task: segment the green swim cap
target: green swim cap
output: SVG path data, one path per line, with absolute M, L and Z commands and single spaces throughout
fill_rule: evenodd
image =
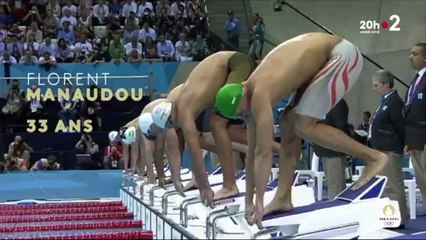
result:
M 222 115 L 227 118 L 235 119 L 236 117 L 236 112 L 241 100 L 243 91 L 243 88 L 241 84 L 227 84 L 221 88 L 218 92 L 215 99 L 215 106 L 220 113 Z

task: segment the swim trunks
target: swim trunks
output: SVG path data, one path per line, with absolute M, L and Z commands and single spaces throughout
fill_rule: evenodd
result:
M 363 68 L 363 58 L 361 53 L 358 48 L 347 40 L 343 40 L 334 47 L 331 53 L 331 58 L 327 63 L 317 74 L 305 89 L 301 88 L 305 91 L 298 91 L 293 100 L 293 105 L 297 114 L 313 117 L 319 119 L 323 119 L 326 114 L 338 103 L 353 86 L 357 81 Z

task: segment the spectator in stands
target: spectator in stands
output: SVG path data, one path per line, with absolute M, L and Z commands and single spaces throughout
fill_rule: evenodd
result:
M 56 170 L 60 170 L 60 164 L 56 162 L 56 158 L 54 155 L 50 155 L 46 158 L 42 158 L 33 164 L 33 165 L 30 169 L 30 171 L 41 171 Z
M 227 39 L 237 50 L 239 47 L 239 43 L 240 25 L 240 20 L 234 17 L 234 12 L 231 10 L 228 11 L 228 15 L 229 19 L 225 22 L 225 31 L 227 34 Z
M 40 94 L 41 98 L 39 99 L 38 99 L 35 97 L 29 98 L 28 101 L 28 105 L 29 111 L 27 115 L 28 119 L 32 119 L 36 120 L 41 119 L 46 116 L 47 113 L 43 105 L 43 99 L 44 95 L 42 94 Z M 31 87 L 31 91 L 34 93 L 37 91 L 38 87 L 34 85 Z
M 157 11 L 158 16 L 156 26 L 163 26 L 161 25 L 165 24 L 166 28 L 169 28 L 173 26 L 174 24 L 174 20 L 170 15 L 169 17 L 167 8 L 163 7 L 158 13 Z
M 86 9 L 81 10 L 81 15 L 79 15 L 78 22 L 78 26 L 84 27 L 82 28 L 89 30 L 87 31 L 93 32 L 92 23 L 92 17 L 90 15 L 90 9 L 84 8 Z
M 34 21 L 35 21 L 39 24 L 42 24 L 43 22 L 43 20 L 39 13 L 39 11 L 36 6 L 33 6 L 26 16 L 22 19 L 22 23 L 28 26 Z
M 9 28 L 12 23 L 12 19 L 10 15 L 6 13 L 5 8 L 9 7 L 5 4 L 1 4 L 0 7 L 0 24 L 6 27 L 7 28 Z
M 57 51 L 56 58 L 57 62 L 62 63 L 69 63 L 73 62 L 73 53 L 67 43 L 64 38 L 60 38 L 57 43 L 58 47 L 57 46 Z
M 147 50 L 150 50 L 146 53 L 145 58 L 146 59 L 150 61 L 163 61 L 163 59 L 159 56 L 158 55 L 156 51 L 157 51 L 157 48 L 153 47 L 152 47 Z
M 180 0 L 173 0 L 173 2 L 170 7 L 170 14 L 171 16 L 175 16 L 175 20 L 176 19 L 181 16 L 186 15 L 185 6 L 184 2 Z
M 126 56 L 129 56 L 131 51 L 135 49 L 139 55 L 142 55 L 143 53 L 142 49 L 142 45 L 139 41 L 138 43 L 138 38 L 139 37 L 135 36 L 131 38 L 130 42 L 126 44 L 125 49 L 126 47 Z
M 150 25 L 148 26 L 153 26 L 156 21 L 155 20 L 155 12 L 154 12 L 150 9 L 149 8 L 145 8 L 143 15 L 140 19 L 141 22 L 144 23 L 146 22 Z
M 26 16 L 30 8 L 30 7 L 28 3 L 29 2 L 21 1 L 20 5 L 15 2 L 17 1 L 11 1 L 12 13 L 12 21 L 16 22 L 17 23 L 21 23 L 22 19 Z M 24 24 L 19 24 L 22 25 Z
M 32 55 L 30 50 L 26 50 L 24 55 L 20 58 L 19 63 L 22 64 L 30 65 L 37 64 L 38 62 L 38 60 L 36 56 Z
M 120 16 L 121 15 L 123 6 L 121 4 L 118 0 L 112 0 L 108 6 L 109 8 L 109 12 L 113 14 L 116 14 Z
M 93 47 L 91 43 L 87 40 L 87 38 L 86 34 L 82 33 L 80 36 L 80 41 L 76 43 L 75 43 L 74 47 L 76 48 L 80 48 L 81 50 L 81 54 L 85 56 L 90 55 L 91 55 L 93 51 Z
M 0 63 L 1 63 L 5 64 L 3 63 L 15 64 L 17 63 L 16 58 L 10 55 L 8 51 L 4 51 L 2 55 L 1 57 L 0 55 Z
M 37 21 L 33 21 L 33 23 L 32 21 L 29 29 L 28 29 L 26 34 L 28 39 L 29 35 L 34 35 L 37 43 L 42 43 L 43 41 L 43 36 L 42 32 L 39 28 L 38 23 Z
M 159 0 L 156 7 L 155 12 L 160 15 L 169 15 L 171 12 L 170 6 L 167 0 Z
M 23 34 L 21 30 L 19 28 L 18 24 L 14 23 L 9 31 L 9 35 L 8 33 L 9 36 L 13 36 L 15 35 L 19 40 L 23 35 Z
M 121 25 L 118 18 L 118 15 L 116 15 L 110 14 L 107 19 L 107 22 L 108 38 L 113 38 L 113 36 L 121 30 Z
M 140 54 L 137 49 L 132 49 L 129 54 L 127 58 L 127 62 L 142 62 L 143 60 L 142 56 Z
M 105 169 L 111 169 L 113 168 L 124 169 L 123 153 L 123 149 L 122 144 L 116 141 L 111 141 L 109 146 L 105 148 L 104 153 L 104 159 L 103 164 Z
M 15 137 L 13 142 L 9 144 L 8 151 L 8 152 L 4 157 L 5 159 L 14 160 L 18 159 L 22 159 L 27 163 L 29 162 L 30 156 L 30 155 L 33 151 L 32 147 L 31 147 L 26 143 L 23 140 L 21 136 L 17 135 Z
M 141 0 L 139 5 L 138 8 L 137 13 L 137 17 L 141 18 L 146 14 L 144 13 L 148 13 L 150 14 L 153 10 L 154 12 L 154 8 L 152 3 L 145 0 Z M 145 9 L 149 9 L 150 10 L 149 12 L 145 12 Z
M 60 18 L 59 27 L 62 28 L 66 29 L 65 28 L 64 24 L 67 22 L 70 24 L 70 29 L 75 29 L 77 25 L 77 19 L 72 15 L 70 10 L 69 9 L 65 9 L 64 13 L 61 19 Z
M 93 53 L 89 62 L 97 63 L 102 62 L 110 62 L 111 60 L 110 56 L 108 52 L 108 47 L 96 44 L 93 49 L 94 53 Z
M 54 15 L 52 10 L 47 10 L 47 15 L 43 23 L 43 34 L 45 37 L 54 38 L 58 36 L 58 30 L 59 22 L 58 18 Z
M 137 29 L 135 24 L 130 22 L 127 22 L 125 26 L 125 28 L 123 32 L 123 40 L 125 45 L 126 45 L 131 42 L 131 39 L 134 38 L 138 39 L 138 29 Z
M 140 40 L 144 43 L 146 43 L 147 36 L 148 37 L 152 39 L 152 40 L 156 40 L 157 35 L 156 31 L 152 28 L 150 27 L 148 22 L 144 22 L 143 24 L 143 28 L 139 30 L 139 35 L 138 35 Z
M 91 55 L 92 54 L 87 54 L 83 53 L 81 48 L 79 47 L 74 47 L 73 52 L 74 55 L 74 59 L 73 63 L 84 63 L 89 62 Z
M 39 64 L 46 68 L 46 70 L 49 70 L 51 66 L 56 66 L 57 62 L 54 56 L 51 55 L 49 51 L 47 51 L 43 53 L 43 54 L 39 59 Z
M 109 48 L 109 52 L 111 56 L 112 60 L 113 59 L 123 58 L 125 55 L 125 48 L 124 44 L 121 39 L 121 37 L 119 33 L 115 33 L 113 37 L 113 40 L 110 41 Z
M 176 61 L 181 61 L 183 62 L 188 61 L 192 61 L 192 56 L 191 47 L 190 43 L 186 40 L 186 34 L 184 33 L 180 33 L 179 35 L 179 39 L 176 43 L 175 46 L 176 50 L 175 55 Z
M 260 18 L 256 18 L 256 20 L 253 24 L 253 25 L 249 31 L 250 35 L 250 44 L 249 55 L 254 58 L 254 59 L 259 60 L 263 57 L 261 55 L 263 48 L 265 31 L 265 25 L 262 18 L 258 17 Z
M 39 49 L 41 53 L 48 52 L 49 52 L 51 56 L 56 56 L 57 54 L 56 46 L 54 46 L 52 42 L 50 37 L 45 37 L 44 41 L 45 42 L 41 44 Z
M 192 48 L 191 46 L 193 59 L 195 61 L 201 61 L 209 54 L 209 50 L 207 44 L 201 35 L 197 35 L 196 39 L 197 40 L 192 43 Z
M 33 55 L 38 56 L 39 52 L 39 50 L 40 44 L 37 42 L 35 42 L 35 38 L 34 34 L 29 34 L 31 35 L 27 35 L 27 41 L 23 44 L 25 50 L 30 50 L 32 54 Z
M 109 13 L 109 9 L 107 4 L 106 4 L 104 0 L 99 0 L 97 4 L 93 7 L 93 16 L 92 21 L 94 26 L 103 25 L 106 23 L 106 19 Z
M 60 15 L 64 15 L 67 16 L 67 12 L 69 12 L 69 16 L 71 16 L 76 17 L 77 15 L 77 7 L 74 5 L 73 5 L 71 0 L 67 0 L 64 2 L 66 2 L 64 6 L 62 8 L 62 14 Z
M 157 48 L 157 53 L 164 61 L 168 61 L 174 59 L 175 52 L 175 48 L 170 40 L 166 40 L 164 35 L 159 35 L 158 39 Z
M 5 29 L 4 28 L 3 24 L 0 23 L 0 42 L 3 42 L 7 39 L 8 35 L 8 31 Z
M 58 2 L 60 0 L 49 0 L 48 5 L 47 3 L 46 10 L 47 16 L 49 16 L 49 12 L 56 18 L 58 19 L 61 15 L 61 8 Z
M 18 92 L 21 97 L 25 99 L 25 92 L 24 90 L 20 88 L 20 82 L 18 80 L 14 79 L 12 82 L 10 87 Z
M 18 39 L 17 35 L 11 35 L 10 37 L 11 41 L 6 44 L 7 46 L 7 51 L 16 59 L 20 59 L 24 52 L 24 46 Z
M 91 16 L 91 9 L 93 8 L 92 4 L 93 4 L 92 0 L 80 0 L 78 4 L 77 11 L 77 16 L 82 16 L 84 11 L 88 10 L 87 14 L 89 15 L 87 16 Z
M 70 22 L 66 21 L 63 24 L 63 30 L 59 31 L 59 33 L 57 39 L 59 39 L 63 38 L 66 42 L 69 45 L 73 45 L 76 41 L 76 35 L 74 31 L 75 30 L 70 29 Z
M 114 48 L 114 51 L 111 56 L 111 62 L 116 63 L 126 62 L 125 61 L 124 59 L 125 57 L 120 50 L 121 49 L 116 48 L 115 50 Z
M 134 15 L 137 11 L 137 5 L 134 1 L 130 0 L 126 0 L 125 4 L 122 7 L 120 22 L 124 25 L 125 21 L 130 15 L 133 12 Z
M 60 103 L 61 110 L 58 112 L 59 118 L 62 121 L 66 128 L 70 127 L 69 126 L 69 121 L 72 120 L 76 120 L 77 116 L 77 101 L 74 101 L 72 98 L 74 94 L 71 84 L 67 80 L 65 87 L 69 92 L 69 98 L 67 99 L 61 99 L 59 96 L 58 100 Z
M 369 132 L 370 120 L 371 116 L 371 112 L 367 111 L 366 110 L 363 114 L 363 122 L 358 126 L 358 130 L 363 130 L 367 132 L 367 133 Z
M 137 26 L 139 26 L 139 19 L 136 17 L 136 13 L 134 12 L 130 12 L 129 16 L 125 19 L 124 25 L 128 24 L 126 23 L 130 23 L 134 24 L 135 28 Z

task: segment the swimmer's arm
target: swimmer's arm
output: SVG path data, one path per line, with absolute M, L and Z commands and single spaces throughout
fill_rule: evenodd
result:
M 181 157 L 179 149 L 179 140 L 175 130 L 173 129 L 168 129 L 165 136 L 165 144 L 166 156 L 169 162 L 171 170 L 171 174 L 173 182 L 181 182 L 180 175 L 181 161 Z
M 164 135 L 162 134 L 158 134 L 154 145 L 155 146 L 153 155 L 154 159 L 154 163 L 156 170 L 157 176 L 159 179 L 162 178 L 164 179 L 165 178 L 164 167 L 163 169 L 164 163 L 164 161 L 163 160 L 165 148 L 163 147 L 165 146 L 164 139 Z
M 195 176 L 195 179 L 200 190 L 210 188 L 204 162 L 202 158 L 202 153 L 200 144 L 199 139 L 199 133 L 196 128 L 194 119 L 179 119 L 179 122 L 182 123 L 182 128 L 184 136 L 189 152 L 191 164 L 191 167 Z
M 253 197 L 255 186 L 255 181 L 254 183 L 255 178 L 254 169 L 254 156 L 256 144 L 256 138 L 255 125 L 253 121 L 250 116 L 250 118 L 248 121 L 247 137 L 248 143 L 248 148 L 246 160 L 246 206 L 250 204 L 250 205 L 253 204 Z
M 265 189 L 271 172 L 272 160 L 272 154 L 273 126 L 273 115 L 269 100 L 263 96 L 257 96 L 253 95 L 251 106 L 252 116 L 255 123 L 255 132 L 256 142 L 254 162 L 254 169 L 256 169 L 255 183 L 256 195 L 256 205 L 263 206 L 263 201 Z

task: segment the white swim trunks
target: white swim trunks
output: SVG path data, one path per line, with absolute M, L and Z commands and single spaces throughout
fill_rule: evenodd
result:
M 347 40 L 343 40 L 332 49 L 332 57 L 313 79 L 311 84 L 307 87 L 300 99 L 296 104 L 295 109 L 296 113 L 303 115 L 321 119 L 341 100 L 357 81 L 363 68 L 363 58 L 359 49 Z

